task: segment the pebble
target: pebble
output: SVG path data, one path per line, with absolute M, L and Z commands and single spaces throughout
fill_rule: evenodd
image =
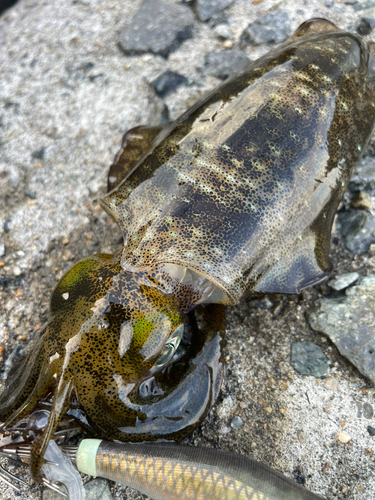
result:
M 338 291 L 342 290 L 346 288 L 350 285 L 354 283 L 359 277 L 359 275 L 356 271 L 351 273 L 347 273 L 337 276 L 333 279 L 328 282 L 328 286 L 329 286 L 335 290 Z
M 231 428 L 224 424 L 222 424 L 218 426 L 218 433 L 222 435 L 225 435 L 230 433 L 231 432 Z
M 367 430 L 370 436 L 373 436 L 371 437 L 375 436 L 375 428 L 369 425 L 368 427 L 367 425 Z
M 243 32 L 241 36 L 241 43 L 244 45 L 254 45 L 254 46 L 266 43 L 279 43 L 283 41 L 292 34 L 291 24 L 287 12 L 277 10 L 279 11 L 272 12 L 264 16 L 249 24 L 247 28 Z
M 292 342 L 291 355 L 291 364 L 301 375 L 311 375 L 319 378 L 326 376 L 329 372 L 331 361 L 325 356 L 320 347 L 309 341 Z
M 337 389 L 338 385 L 338 380 L 330 377 L 325 380 L 323 386 L 324 389 L 334 391 Z
M 32 191 L 27 188 L 24 189 L 24 194 L 29 198 L 33 200 L 36 199 L 37 195 L 35 191 Z
M 351 439 L 351 436 L 344 432 L 340 432 L 336 434 L 336 435 L 337 440 L 341 443 L 344 444 L 348 443 Z
M 36 159 L 44 159 L 45 155 L 46 149 L 45 147 L 41 147 L 40 149 L 36 150 L 31 153 L 32 157 Z
M 125 26 L 121 31 L 119 37 L 119 45 L 125 54 L 133 55 L 150 52 L 166 57 L 173 51 L 185 40 L 192 37 L 192 29 L 194 22 L 194 16 L 190 8 L 184 5 L 166 2 L 162 0 L 144 0 L 136 14 Z
M 361 35 L 369 35 L 375 26 L 375 19 L 370 17 L 362 17 L 357 27 L 357 32 Z
M 372 198 L 371 198 L 370 194 L 364 191 L 359 191 L 353 198 L 351 203 L 351 207 L 354 208 L 359 209 L 370 210 L 373 206 Z
M 214 76 L 223 80 L 234 74 L 243 72 L 249 65 L 251 61 L 243 51 L 237 50 L 225 50 L 227 51 L 213 52 L 208 53 L 205 57 L 205 66 L 204 70 L 207 75 Z
M 361 159 L 352 176 L 351 183 L 358 184 L 375 183 L 375 158 L 371 156 L 366 156 Z
M 153 81 L 152 84 L 154 90 L 157 95 L 162 98 L 170 94 L 179 87 L 183 85 L 187 86 L 189 82 L 187 78 L 180 74 L 169 70 L 164 72 Z
M 338 221 L 341 234 L 343 235 L 346 246 L 349 250 L 359 255 L 361 255 L 367 252 L 371 244 L 375 243 L 375 219 L 363 210 L 349 210 L 338 214 Z
M 206 21 L 219 12 L 233 3 L 234 0 L 197 0 L 196 9 L 198 16 L 201 21 Z
M 337 347 L 340 353 L 344 356 L 366 377 L 375 384 L 375 339 L 373 333 L 375 329 L 375 275 L 370 275 L 359 278 L 357 284 L 345 290 L 346 296 L 337 298 L 321 298 L 317 307 L 308 317 L 309 324 L 314 330 L 326 334 Z
M 234 37 L 228 25 L 223 23 L 216 26 L 213 31 L 214 31 L 216 37 L 222 40 L 230 40 Z
M 236 416 L 235 416 L 230 424 L 232 428 L 236 430 L 242 428 L 244 424 L 243 420 L 240 417 Z
M 270 309 L 272 308 L 274 304 L 269 297 L 266 296 L 261 299 L 259 299 L 251 300 L 248 304 L 250 308 Z

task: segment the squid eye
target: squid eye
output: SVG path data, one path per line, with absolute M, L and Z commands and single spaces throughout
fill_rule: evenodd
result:
M 183 335 L 184 331 L 184 326 L 183 324 L 176 328 L 176 329 L 172 335 L 168 340 L 165 345 L 160 355 L 153 368 L 153 372 L 155 369 L 159 369 L 168 363 L 175 353 L 179 345 Z

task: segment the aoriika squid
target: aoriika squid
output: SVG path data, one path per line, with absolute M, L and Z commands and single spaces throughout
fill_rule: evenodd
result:
M 51 296 L 50 319 L 27 358 L 12 369 L 0 398 L 0 416 L 3 431 L 29 415 L 43 398 L 51 394 L 49 421 L 32 444 L 31 473 L 38 480 L 45 450 L 64 414 L 70 410 L 72 398 L 96 437 L 127 442 L 181 439 L 203 420 L 219 391 L 222 374 L 221 344 L 224 333 L 224 306 L 236 304 L 245 295 L 264 293 L 296 293 L 325 279 L 332 271 L 329 255 L 331 229 L 334 215 L 352 172 L 372 134 L 375 125 L 374 48 L 357 35 L 344 32 L 326 20 L 318 19 L 304 23 L 284 45 L 276 48 L 206 96 L 173 123 L 164 127 L 137 127 L 127 132 L 109 175 L 109 191 L 100 204 L 116 220 L 125 238 L 122 250 L 116 255 L 98 254 L 79 262 L 63 277 Z M 258 498 L 287 498 L 278 493 Z M 305 492 L 290 498 L 314 498 Z

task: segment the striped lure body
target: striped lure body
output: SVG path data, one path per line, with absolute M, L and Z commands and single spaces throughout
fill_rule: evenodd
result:
M 132 487 L 156 500 L 177 500 L 182 498 L 186 500 L 319 500 L 319 497 L 260 463 L 243 456 L 214 449 L 175 445 L 167 443 L 138 445 L 106 442 L 91 439 L 82 441 L 76 455 L 77 467 L 83 472 L 96 476 L 100 476 Z

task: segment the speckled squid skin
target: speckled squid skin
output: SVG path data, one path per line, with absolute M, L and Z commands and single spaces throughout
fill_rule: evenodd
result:
M 124 233 L 123 267 L 130 269 L 149 268 L 164 262 L 180 264 L 207 276 L 227 293 L 227 303 L 236 303 L 244 294 L 252 291 L 294 293 L 325 278 L 330 273 L 329 242 L 333 216 L 350 177 L 351 173 L 372 133 L 374 121 L 373 63 L 366 44 L 358 36 L 340 31 L 328 21 L 317 20 L 303 25 L 286 44 L 255 62 L 240 76 L 229 81 L 189 110 L 168 130 L 161 133 L 153 150 L 117 189 L 104 199 L 103 205 L 118 223 Z
M 234 304 L 245 294 L 253 292 L 297 293 L 303 288 L 320 281 L 330 273 L 329 242 L 333 216 L 352 172 L 375 127 L 375 106 L 373 48 L 356 35 L 343 32 L 327 21 L 315 20 L 301 26 L 289 41 L 251 65 L 247 71 L 224 84 L 190 109 L 174 123 L 164 128 L 137 127 L 125 135 L 122 149 L 110 170 L 109 185 L 112 190 L 102 201 L 103 207 L 116 219 L 124 234 L 124 248 L 118 256 L 97 255 L 79 262 L 58 284 L 51 298 L 51 318 L 24 364 L 13 370 L 0 397 L 0 417 L 4 429 L 30 413 L 41 399 L 52 393 L 51 415 L 47 427 L 34 443 L 31 464 L 33 475 L 37 478 L 46 446 L 73 397 L 77 399 L 97 435 L 111 439 L 138 441 L 157 438 L 179 439 L 201 422 L 217 394 L 221 378 L 221 342 L 224 329 L 223 304 Z M 169 293 L 161 277 L 160 265 L 176 264 L 194 271 L 216 285 L 223 293 L 221 303 L 198 308 L 186 315 L 186 311 L 194 306 L 195 294 Z M 166 369 L 152 372 L 164 347 L 185 320 L 187 333 L 182 341 L 182 356 Z

